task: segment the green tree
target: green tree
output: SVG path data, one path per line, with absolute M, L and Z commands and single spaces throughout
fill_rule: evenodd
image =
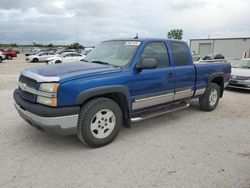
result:
M 78 49 L 84 49 L 84 46 L 76 42 L 77 43 L 73 43 L 69 45 L 69 48 Z
M 13 43 L 9 46 L 12 47 L 17 47 L 19 46 L 15 43 Z
M 43 47 L 43 45 L 35 42 L 33 42 L 33 47 Z
M 173 29 L 169 31 L 168 34 L 168 38 L 178 39 L 181 40 L 183 35 L 183 30 L 181 29 Z
M 47 47 L 52 48 L 55 46 L 52 44 L 48 44 Z

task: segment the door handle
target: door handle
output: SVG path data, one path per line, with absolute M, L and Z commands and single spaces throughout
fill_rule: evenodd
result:
M 170 79 L 172 79 L 174 77 L 174 73 L 173 72 L 169 72 L 171 73 L 168 73 L 167 77 Z

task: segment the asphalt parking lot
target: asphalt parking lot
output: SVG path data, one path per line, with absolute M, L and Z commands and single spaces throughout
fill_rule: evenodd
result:
M 199 110 L 197 101 L 193 102 L 190 108 L 132 124 L 130 129 L 123 128 L 114 142 L 107 146 L 96 149 L 91 149 L 85 146 L 74 136 L 60 137 L 41 132 L 33 128 L 21 119 L 14 108 L 12 94 L 15 89 L 20 70 L 33 66 L 38 66 L 42 64 L 26 63 L 22 54 L 17 59 L 0 63 L 0 183 L 0 187 L 127 187 L 227 187 L 250 188 L 250 92 L 238 90 L 226 90 L 216 110 L 208 113 Z

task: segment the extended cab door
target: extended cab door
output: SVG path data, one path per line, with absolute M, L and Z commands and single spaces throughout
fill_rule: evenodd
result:
M 171 65 L 167 49 L 165 42 L 149 42 L 144 48 L 141 56 L 139 61 L 137 64 L 141 61 L 146 58 L 154 58 L 157 62 L 157 68 L 153 69 L 147 69 L 137 70 L 135 67 L 134 73 L 132 77 L 132 87 L 131 94 L 133 97 L 132 110 L 136 110 L 154 106 L 157 105 L 173 101 L 174 93 L 175 80 L 174 79 L 174 69 Z
M 174 73 L 175 71 L 175 89 L 174 100 L 177 100 L 189 98 L 193 96 L 195 85 L 195 68 L 193 64 L 192 59 L 189 48 L 186 44 L 186 43 L 175 41 L 170 42 L 170 43 L 172 54 L 172 59 L 175 64 Z

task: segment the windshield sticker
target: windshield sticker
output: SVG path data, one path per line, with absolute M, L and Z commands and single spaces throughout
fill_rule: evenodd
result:
M 141 42 L 137 41 L 128 41 L 124 44 L 126 45 L 130 45 L 139 46 Z

